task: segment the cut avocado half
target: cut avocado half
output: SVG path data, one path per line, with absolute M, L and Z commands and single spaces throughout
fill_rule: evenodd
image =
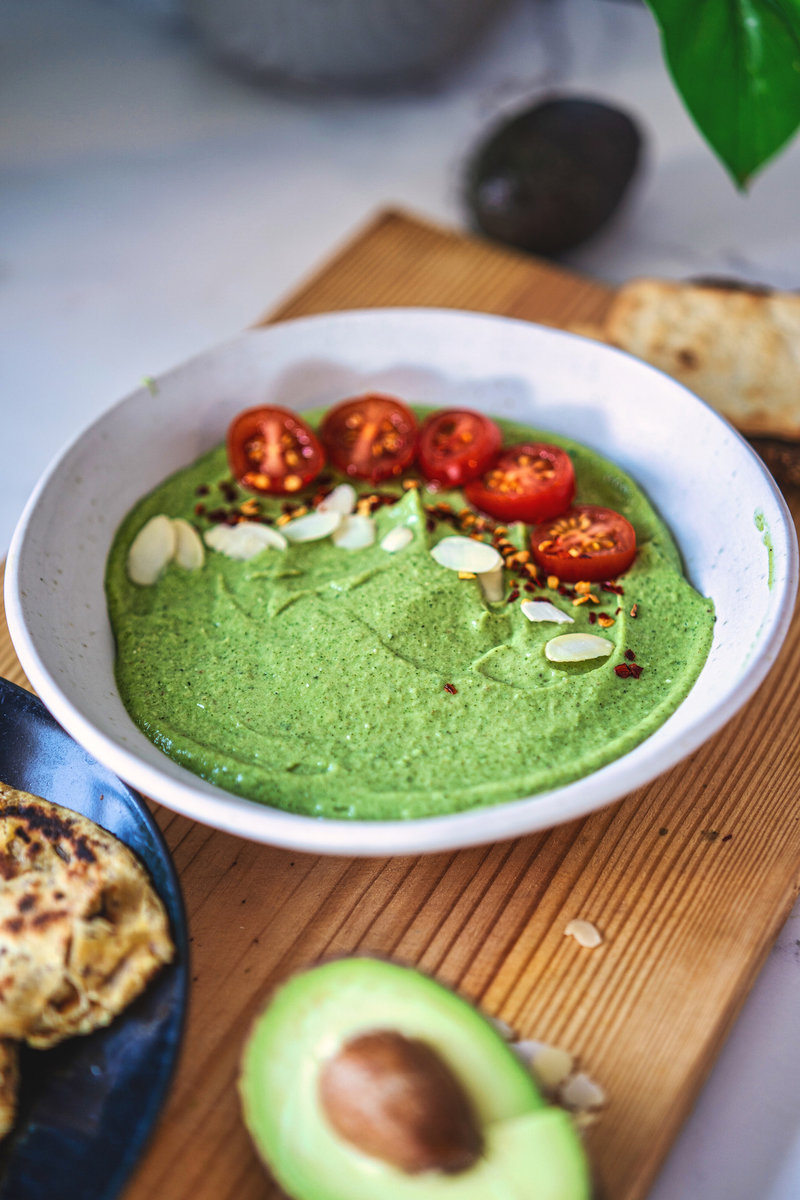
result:
M 239 1083 L 246 1123 L 258 1150 L 282 1187 L 296 1200 L 590 1200 L 590 1173 L 578 1135 L 566 1111 L 547 1106 L 529 1073 L 491 1023 L 466 1001 L 417 970 L 370 958 L 351 958 L 330 962 L 296 976 L 281 988 L 256 1023 L 245 1049 Z M 336 1132 L 320 1099 L 320 1077 L 324 1067 L 359 1036 L 372 1031 L 387 1031 L 421 1041 L 434 1050 L 467 1095 L 484 1144 L 479 1159 L 467 1169 L 449 1174 L 434 1170 L 411 1174 L 355 1146 Z

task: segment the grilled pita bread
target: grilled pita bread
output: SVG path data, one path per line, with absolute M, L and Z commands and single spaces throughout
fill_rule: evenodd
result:
M 74 1034 L 84 1034 L 109 1023 L 174 955 L 166 913 L 142 866 L 128 848 L 86 817 L 0 783 L 0 1038 L 26 1040 L 32 1047 L 47 1048 Z
M 602 339 L 647 361 L 678 380 L 722 413 L 745 435 L 790 440 L 800 439 L 800 295 L 720 280 L 685 283 L 639 278 L 620 287 L 599 332 Z

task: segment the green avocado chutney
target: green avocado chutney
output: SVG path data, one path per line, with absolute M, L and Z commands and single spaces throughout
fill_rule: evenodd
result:
M 125 561 L 135 534 L 156 513 L 190 520 L 201 534 L 213 525 L 206 513 L 241 504 L 249 495 L 232 487 L 224 447 L 219 447 L 165 481 L 131 510 L 117 532 L 107 563 L 106 594 L 117 649 L 116 676 L 122 700 L 138 727 L 174 761 L 230 792 L 293 812 L 334 818 L 387 819 L 437 815 L 521 798 L 581 778 L 632 749 L 662 724 L 689 692 L 707 657 L 713 634 L 714 606 L 687 583 L 671 534 L 629 476 L 585 446 L 506 421 L 501 423 L 505 444 L 542 439 L 565 448 L 574 462 L 578 502 L 604 505 L 623 513 L 637 530 L 638 557 L 613 592 L 594 584 L 590 601 L 543 586 L 513 596 L 509 570 L 503 602 L 487 603 L 478 580 L 438 565 L 429 551 L 438 540 L 454 533 L 453 523 L 430 516 L 430 505 L 448 502 L 457 513 L 465 506 L 461 495 L 381 484 L 399 498 L 376 509 L 377 539 L 360 550 L 339 549 L 330 538 L 264 550 L 245 562 L 208 549 L 203 567 L 190 571 L 172 563 L 152 587 L 130 582 Z M 592 632 L 614 643 L 610 656 L 571 664 L 549 663 L 544 644 L 564 632 Z M 520 602 L 546 598 L 574 618 L 572 625 L 528 621 Z M 380 548 L 387 531 L 406 525 L 414 537 L 395 554 Z M 258 502 L 262 514 L 277 519 L 284 498 L 262 497 Z M 523 549 L 525 530 L 512 525 L 509 535 Z M 638 676 L 624 673 L 630 661 L 642 669 Z

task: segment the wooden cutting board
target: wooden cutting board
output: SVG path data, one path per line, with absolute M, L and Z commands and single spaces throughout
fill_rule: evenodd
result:
M 257 1161 L 241 1121 L 235 1083 L 243 1037 L 273 986 L 294 970 L 332 953 L 371 952 L 418 964 L 509 1022 L 517 1033 L 568 1047 L 610 1097 L 604 1114 L 587 1135 L 588 1149 L 607 1200 L 644 1198 L 790 908 L 800 881 L 800 822 L 795 801 L 800 780 L 800 630 L 796 621 L 778 663 L 746 710 L 703 748 L 655 783 L 589 818 L 519 840 L 453 853 L 386 859 L 315 858 L 240 841 L 154 806 L 181 877 L 190 925 L 193 985 L 186 1038 L 177 1077 L 153 1140 L 125 1194 L 125 1200 L 259 1200 L 280 1195 Z M 600 284 L 389 211 L 379 216 L 270 318 L 274 320 L 333 309 L 395 305 L 432 305 L 489 311 L 557 324 L 598 319 L 611 294 Z M 563 932 L 575 916 L 593 920 L 605 937 L 599 949 L 585 950 Z M 0 674 L 24 684 L 3 620 L 0 630 Z

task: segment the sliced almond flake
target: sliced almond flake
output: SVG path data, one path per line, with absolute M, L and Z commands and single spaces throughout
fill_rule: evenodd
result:
M 479 575 L 495 570 L 498 566 L 502 567 L 502 559 L 498 551 L 492 546 L 472 538 L 454 535 L 444 538 L 433 547 L 431 553 L 436 562 L 441 566 L 459 572 L 470 572 Z
M 478 578 L 484 597 L 488 603 L 499 603 L 504 599 L 505 589 L 503 574 L 503 566 L 502 562 L 490 571 L 481 573 Z
M 375 522 L 370 516 L 356 515 L 341 516 L 341 524 L 333 531 L 332 540 L 337 547 L 344 550 L 356 550 L 365 548 L 374 543 L 376 536 L 376 527 Z
M 318 540 L 331 535 L 338 527 L 344 518 L 340 512 L 332 511 L 323 512 L 315 511 L 291 521 L 283 526 L 282 532 L 289 541 L 297 543 Z
M 285 550 L 288 544 L 281 533 L 268 526 L 253 522 L 242 522 L 235 526 L 217 525 L 208 530 L 204 536 L 205 543 L 211 548 L 233 559 L 247 561 L 268 548 Z
M 521 610 L 528 620 L 534 622 L 574 623 L 574 618 L 561 610 L 547 600 L 526 600 L 520 604 Z
M 533 1054 L 532 1069 L 535 1079 L 546 1092 L 555 1092 L 568 1079 L 574 1068 L 574 1060 L 572 1055 L 567 1051 L 559 1047 L 548 1045 L 543 1045 Z
M 604 1105 L 607 1099 L 606 1092 L 583 1071 L 572 1076 L 560 1089 L 559 1096 L 564 1105 L 573 1110 L 583 1111 L 598 1108 Z
M 514 1032 L 511 1026 L 506 1022 L 500 1018 L 496 1017 L 488 1017 L 489 1021 L 500 1035 L 503 1038 L 508 1041 L 513 1041 L 514 1036 Z
M 205 559 L 205 551 L 201 537 L 193 526 L 187 521 L 181 518 L 175 518 L 172 522 L 176 538 L 175 560 L 179 566 L 187 570 L 196 570 L 203 566 Z
M 597 635 L 585 633 L 575 633 L 557 636 L 546 643 L 545 648 L 545 655 L 551 662 L 575 662 L 609 656 L 615 645 L 610 641 Z
M 336 512 L 344 516 L 351 514 L 355 510 L 357 494 L 354 487 L 348 483 L 343 483 L 336 486 L 316 507 L 316 512 Z
M 530 1039 L 523 1039 L 521 1040 L 513 1040 L 510 1045 L 510 1048 L 514 1054 L 526 1068 L 531 1069 L 535 1056 L 543 1047 L 543 1043 Z
M 413 539 L 413 531 L 407 526 L 398 525 L 389 531 L 383 538 L 380 543 L 380 548 L 389 553 L 395 553 L 406 547 Z
M 127 561 L 127 571 L 131 582 L 141 586 L 150 586 L 155 583 L 175 554 L 176 546 L 176 534 L 172 520 L 164 514 L 160 514 L 150 519 L 139 531 L 131 544 Z
M 564 931 L 565 936 L 572 936 L 582 946 L 588 948 L 595 948 L 603 943 L 602 935 L 595 925 L 584 919 L 573 919 L 567 925 Z
M 541 1088 L 549 1093 L 554 1093 L 570 1075 L 574 1068 L 574 1058 L 567 1050 L 535 1040 L 524 1040 L 511 1042 L 511 1048 L 516 1056 L 533 1074 Z

